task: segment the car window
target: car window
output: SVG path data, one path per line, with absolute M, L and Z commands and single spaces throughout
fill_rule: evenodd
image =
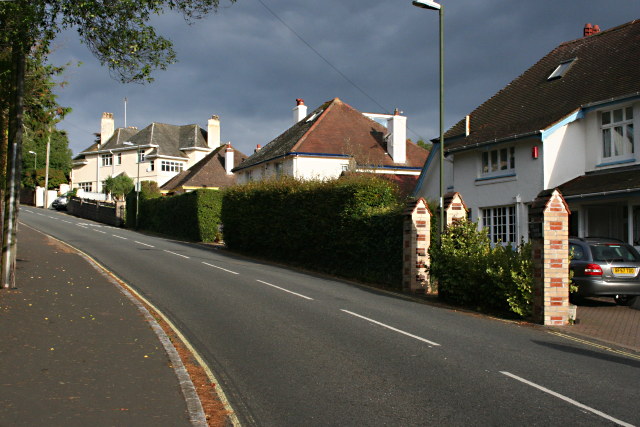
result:
M 591 245 L 591 249 L 594 261 L 626 261 L 635 262 L 640 261 L 640 256 L 636 250 L 626 245 L 614 244 L 601 244 L 599 245 Z
M 570 254 L 572 254 L 572 259 L 575 260 L 582 260 L 584 257 L 584 252 L 583 248 L 579 245 L 575 244 L 570 244 Z

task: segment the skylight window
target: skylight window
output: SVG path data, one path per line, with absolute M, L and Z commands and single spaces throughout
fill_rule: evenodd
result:
M 551 80 L 558 79 L 563 77 L 574 62 L 575 58 L 571 59 L 563 62 L 559 64 L 553 72 L 549 76 L 547 80 Z

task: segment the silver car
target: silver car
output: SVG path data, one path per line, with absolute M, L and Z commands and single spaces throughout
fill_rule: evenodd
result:
M 600 296 L 613 297 L 617 304 L 626 305 L 634 298 L 640 294 L 640 254 L 631 246 L 615 239 L 593 238 L 570 238 L 569 243 L 571 256 L 570 267 L 573 274 L 572 282 L 578 286 L 577 296 Z

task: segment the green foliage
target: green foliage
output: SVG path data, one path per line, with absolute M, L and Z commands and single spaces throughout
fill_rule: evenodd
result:
M 150 197 L 141 195 L 140 204 L 139 228 L 163 234 L 182 239 L 193 241 L 211 242 L 220 240 L 220 234 L 219 230 L 222 201 L 222 193 L 215 190 L 200 189 L 189 193 L 168 197 Z M 135 191 L 131 205 L 127 200 L 128 211 L 133 210 L 133 218 L 135 218 Z
M 140 181 L 140 191 L 139 195 L 133 188 L 126 196 L 126 215 L 125 224 L 129 227 L 135 227 L 136 223 L 136 212 L 138 208 L 140 211 L 140 216 L 142 217 L 144 201 L 156 198 L 161 197 L 161 193 L 158 187 L 157 182 L 153 181 Z
M 122 174 L 115 177 L 109 177 L 105 180 L 103 189 L 105 193 L 110 194 L 116 199 L 119 200 L 134 189 L 134 184 L 132 179 L 126 175 Z
M 431 245 L 430 250 L 431 262 L 430 273 L 438 282 L 438 295 L 447 301 L 482 310 L 504 312 L 510 311 L 522 317 L 530 316 L 532 305 L 533 269 L 530 244 L 522 244 L 517 251 L 510 246 L 497 245 L 492 247 L 486 231 L 478 228 L 477 224 L 469 221 L 459 221 L 448 227 L 442 237 L 441 245 Z
M 431 150 L 433 145 L 433 144 L 429 142 L 425 142 L 424 140 L 420 139 L 415 144 L 427 150 Z
M 23 178 L 22 183 L 24 187 L 35 189 L 36 186 L 45 187 L 46 169 L 39 169 L 35 171 L 33 169 L 30 171 L 25 171 L 23 174 Z M 59 188 L 61 184 L 65 184 L 68 183 L 68 179 L 66 175 L 63 171 L 55 169 L 49 169 L 48 189 L 50 190 Z
M 400 287 L 402 267 L 402 206 L 399 202 L 396 189 L 388 182 L 375 178 L 358 176 L 329 181 L 300 181 L 287 177 L 277 180 L 251 183 L 229 189 L 225 193 L 222 209 L 225 242 L 230 249 L 354 279 Z

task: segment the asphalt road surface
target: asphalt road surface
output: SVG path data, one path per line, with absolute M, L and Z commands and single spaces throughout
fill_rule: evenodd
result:
M 395 295 L 237 257 L 220 250 L 141 234 L 130 230 L 114 228 L 50 210 L 21 207 L 20 220 L 87 253 L 149 299 L 177 325 L 205 359 L 219 380 L 243 425 L 287 426 L 338 425 L 344 426 L 393 425 L 531 425 L 552 426 L 593 425 L 640 425 L 640 355 L 601 349 L 557 335 L 544 328 L 526 326 L 417 303 Z

